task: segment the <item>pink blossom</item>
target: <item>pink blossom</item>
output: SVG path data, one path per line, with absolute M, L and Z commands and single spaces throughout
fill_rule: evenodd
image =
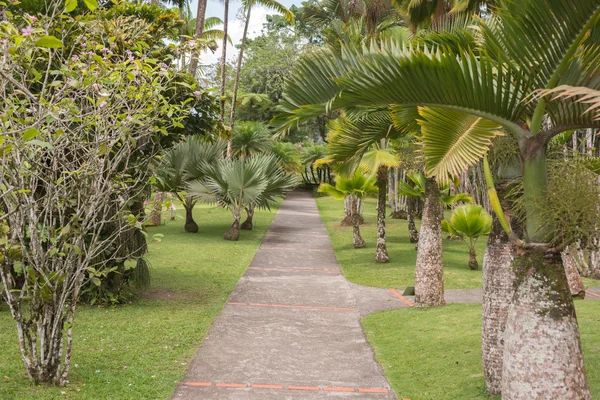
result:
M 92 89 L 95 91 L 99 91 L 100 89 L 100 85 L 96 83 L 92 84 Z
M 30 15 L 26 13 L 25 12 L 24 17 L 27 18 L 32 22 L 34 22 L 39 21 L 37 20 L 39 19 L 34 16 Z
M 198 91 L 194 91 L 193 93 L 196 99 L 196 100 L 200 100 L 202 94 L 201 92 L 197 90 Z
M 105 101 L 101 102 L 98 106 L 100 108 L 105 108 L 107 106 L 107 102 Z
M 31 26 L 27 26 L 26 28 L 22 28 L 22 30 L 21 31 L 23 36 L 32 36 L 34 30 L 33 29 Z
M 76 55 L 75 54 L 72 58 L 72 61 L 75 62 L 79 61 L 81 59 Z

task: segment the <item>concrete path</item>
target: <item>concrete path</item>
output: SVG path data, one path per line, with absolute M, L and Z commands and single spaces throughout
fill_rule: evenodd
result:
M 184 380 L 176 389 L 173 398 L 211 400 L 240 399 L 258 400 L 281 399 L 332 399 L 345 398 L 368 399 L 396 399 L 364 336 L 360 322 L 361 315 L 375 310 L 408 306 L 388 290 L 367 288 L 349 284 L 342 275 L 325 228 L 310 192 L 292 192 L 283 203 L 252 262 L 234 290 L 222 312 L 218 317 L 188 370 Z M 359 300 L 355 293 L 362 293 Z

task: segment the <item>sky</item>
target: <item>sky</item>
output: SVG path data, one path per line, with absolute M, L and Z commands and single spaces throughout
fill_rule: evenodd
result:
M 236 58 L 238 52 L 234 45 L 240 44 L 243 33 L 243 22 L 237 18 L 238 12 L 242 6 L 240 1 L 230 0 L 229 11 L 229 19 L 228 31 L 234 46 L 228 44 L 227 49 L 227 60 L 230 61 Z M 270 14 L 276 14 L 271 10 L 258 5 L 252 7 L 250 22 L 248 30 L 248 37 L 252 38 L 260 35 L 263 25 L 266 21 L 266 16 Z M 206 13 L 206 17 L 216 16 L 223 19 L 223 2 L 216 0 L 208 0 Z M 209 51 L 202 55 L 200 62 L 203 64 L 212 64 L 219 61 L 221 54 L 220 46 L 214 54 Z M 298 0 L 278 0 L 284 5 L 289 8 L 295 3 L 302 3 Z M 197 8 L 197 0 L 191 0 L 191 11 L 195 15 Z

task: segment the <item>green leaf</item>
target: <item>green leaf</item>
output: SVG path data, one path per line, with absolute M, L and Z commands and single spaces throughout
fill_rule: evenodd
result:
M 28 141 L 41 134 L 41 133 L 38 129 L 34 128 L 30 128 L 26 130 L 23 135 L 23 139 L 24 141 Z
M 84 2 L 87 7 L 90 11 L 93 11 L 99 7 L 97 0 L 84 0 Z
M 77 6 L 77 0 L 66 0 L 66 3 L 65 12 L 68 13 L 72 12 Z
M 44 36 L 36 41 L 35 45 L 39 47 L 46 48 L 51 48 L 58 49 L 63 47 L 63 44 L 61 40 L 53 36 Z
M 92 277 L 91 280 L 95 285 L 99 287 L 100 285 L 101 287 L 101 282 L 99 278 L 95 277 Z
M 35 140 L 30 140 L 29 139 L 28 144 L 37 146 L 42 147 L 48 148 L 50 149 L 54 147 L 49 143 L 44 141 L 37 140 L 33 139 Z

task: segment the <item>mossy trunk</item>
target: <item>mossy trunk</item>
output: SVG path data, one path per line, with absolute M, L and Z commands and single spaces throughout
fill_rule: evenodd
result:
M 352 216 L 353 236 L 353 242 L 354 248 L 361 248 L 366 246 L 366 243 L 362 237 L 360 233 L 360 228 L 359 219 L 360 215 L 358 213 L 354 212 Z
M 359 224 L 361 225 L 365 223 L 363 216 L 361 214 L 361 201 L 357 197 L 353 195 L 348 195 L 344 200 L 345 216 L 342 220 L 340 224 L 342 226 L 353 226 L 353 214 L 354 212 L 358 215 Z
M 504 335 L 510 302 L 514 292 L 515 274 L 512 266 L 513 260 L 513 250 L 508 237 L 495 215 L 483 260 L 482 273 L 483 298 L 482 311 L 482 361 L 484 376 L 488 393 L 494 395 L 500 394 L 501 386 L 504 344 Z
M 478 264 L 476 251 L 475 248 L 470 248 L 469 251 L 469 256 L 468 265 L 471 270 L 478 270 L 479 266 Z
M 386 192 L 387 183 L 388 167 L 384 166 L 380 166 L 377 172 L 378 193 L 377 214 L 377 243 L 375 261 L 377 263 L 385 263 L 389 262 L 389 258 L 386 246 L 386 230 L 385 226 L 386 208 L 386 200 L 387 190 Z
M 504 400 L 536 399 L 587 400 L 591 398 L 585 370 L 575 309 L 560 255 L 538 251 L 525 251 L 515 256 L 514 265 L 517 278 L 516 290 L 509 310 L 505 333 L 505 342 L 502 377 L 502 396 Z
M 253 218 L 255 210 L 254 206 L 248 206 L 250 207 L 246 208 L 246 212 L 247 216 L 245 221 L 241 224 L 240 228 L 243 230 L 252 230 L 253 228 Z
M 188 204 L 184 203 L 184 206 L 186 217 L 185 225 L 184 226 L 185 232 L 192 233 L 197 233 L 199 229 L 197 223 L 194 221 L 193 216 L 193 210 L 194 204 Z
M 576 249 L 572 246 L 567 246 L 562 253 L 563 264 L 565 271 L 571 295 L 575 297 L 585 298 L 585 287 L 581 278 L 580 274 L 578 270 L 578 265 L 576 259 Z
M 444 294 L 442 248 L 442 235 L 441 222 L 443 218 L 442 208 L 440 200 L 440 192 L 437 182 L 433 179 L 427 179 L 425 190 L 425 197 L 421 229 L 419 236 L 419 242 L 416 265 L 415 288 L 415 307 L 431 307 L 445 305 Z

